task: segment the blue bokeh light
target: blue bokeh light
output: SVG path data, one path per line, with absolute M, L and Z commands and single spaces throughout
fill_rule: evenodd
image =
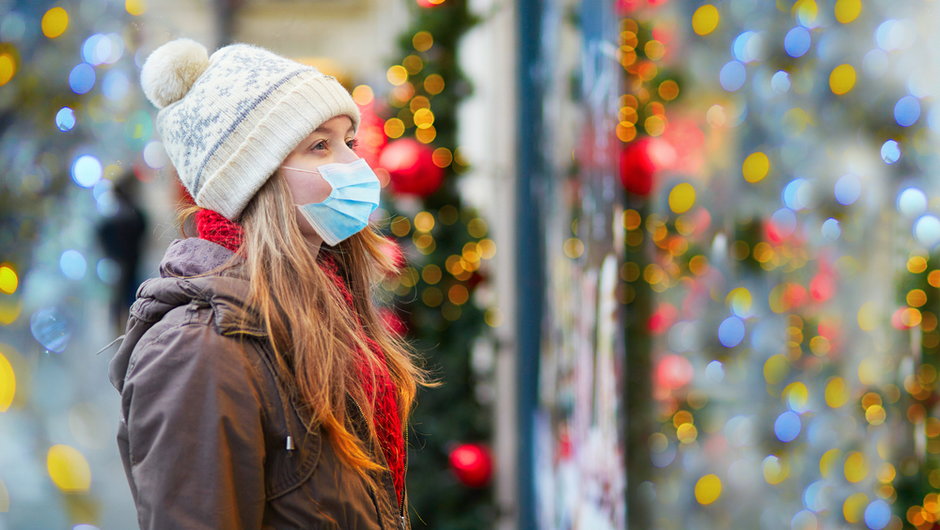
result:
M 821 480 L 812 483 L 804 490 L 803 497 L 803 503 L 806 508 L 814 512 L 819 512 L 825 510 L 827 507 L 824 497 L 825 486 L 825 482 Z
M 91 155 L 83 155 L 76 159 L 72 166 L 71 172 L 73 180 L 80 186 L 87 188 L 94 186 L 102 176 L 102 167 L 100 161 L 95 157 Z
M 76 121 L 73 109 L 66 107 L 62 107 L 57 113 L 55 118 L 57 127 L 60 131 L 66 132 L 72 130 L 76 123 Z
M 794 515 L 790 522 L 789 528 L 792 530 L 805 530 L 816 529 L 818 526 L 818 522 L 816 516 L 812 511 L 802 510 Z
M 935 216 L 927 214 L 921 217 L 917 220 L 914 226 L 914 236 L 920 243 L 931 249 L 940 242 L 940 221 Z
M 75 250 L 66 250 L 61 254 L 59 264 L 63 275 L 70 279 L 77 280 L 84 278 L 87 268 L 87 263 L 84 256 L 79 252 Z
M 771 88 L 776 92 L 782 94 L 788 92 L 791 86 L 789 73 L 781 70 L 776 72 L 771 79 Z
M 789 56 L 796 58 L 803 56 L 809 51 L 812 42 L 809 30 L 801 26 L 798 26 L 791 29 L 786 35 L 784 41 L 784 49 Z
M 795 211 L 803 209 L 807 207 L 803 200 L 804 198 L 800 192 L 801 188 L 807 181 L 802 178 L 796 178 L 786 185 L 782 193 L 783 203 L 789 208 Z
M 884 162 L 888 164 L 895 164 L 901 157 L 901 151 L 898 142 L 892 139 L 885 141 L 881 148 L 881 156 Z
M 761 51 L 761 35 L 752 31 L 745 31 L 736 37 L 732 45 L 732 55 L 739 61 L 743 63 L 753 62 L 760 59 Z
M 771 220 L 779 234 L 786 237 L 792 234 L 796 228 L 797 224 L 797 219 L 795 213 L 788 208 L 782 208 L 772 213 Z
M 927 205 L 927 197 L 923 191 L 915 187 L 908 187 L 899 193 L 897 201 L 897 208 L 904 216 L 913 217 L 920 215 L 926 211 Z
M 116 284 L 120 276 L 120 267 L 117 262 L 109 258 L 102 258 L 97 261 L 96 271 L 97 275 L 102 282 L 109 285 L 113 285 Z
M 732 348 L 740 344 L 744 337 L 745 333 L 745 326 L 743 320 L 736 316 L 732 316 L 725 319 L 719 326 L 718 335 L 720 343 L 727 348 Z
M 882 499 L 877 499 L 869 504 L 866 508 L 864 514 L 865 523 L 870 530 L 882 530 L 888 525 L 891 519 L 891 509 L 888 503 Z
M 104 77 L 102 84 L 102 91 L 106 98 L 116 101 L 124 99 L 128 93 L 130 88 L 130 82 L 125 74 L 118 70 L 113 70 Z
M 911 95 L 907 95 L 899 99 L 894 108 L 894 117 L 899 126 L 908 127 L 918 122 L 921 112 L 921 107 L 919 99 Z
M 719 80 L 722 88 L 730 92 L 738 91 L 744 84 L 746 80 L 746 69 L 743 63 L 736 61 L 731 61 L 722 66 L 719 76 Z
M 110 39 L 100 34 L 94 34 L 85 40 L 82 47 L 82 57 L 85 62 L 91 65 L 98 65 L 105 62 L 111 52 L 111 44 Z
M 833 218 L 830 218 L 823 222 L 821 229 L 822 236 L 829 241 L 836 241 L 841 235 L 841 227 L 839 221 Z
M 714 382 L 721 382 L 724 378 L 724 369 L 723 365 L 720 361 L 716 360 L 711 360 L 707 365 L 705 369 L 705 377 Z
M 846 174 L 838 179 L 834 187 L 834 194 L 837 201 L 843 205 L 850 205 L 857 201 L 861 193 L 861 183 L 859 177 L 853 174 Z
M 790 442 L 797 438 L 800 432 L 802 427 L 800 418 L 798 414 L 792 411 L 786 411 L 778 416 L 774 425 L 774 432 L 778 439 L 783 442 Z
M 30 319 L 30 330 L 35 339 L 45 348 L 53 352 L 60 353 L 65 349 L 69 341 L 71 333 L 69 320 L 64 312 L 58 308 L 52 307 L 40 309 L 33 314 Z
M 72 91 L 79 95 L 87 93 L 93 88 L 96 80 L 96 74 L 93 67 L 86 63 L 81 63 L 73 68 L 69 75 L 69 84 Z

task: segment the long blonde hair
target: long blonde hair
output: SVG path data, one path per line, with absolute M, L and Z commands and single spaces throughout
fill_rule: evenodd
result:
M 403 339 L 388 330 L 373 301 L 373 290 L 386 275 L 397 273 L 397 266 L 390 255 L 384 251 L 385 239 L 371 226 L 333 247 L 322 245 L 318 252 L 331 254 L 353 297 L 353 307 L 348 305 L 331 279 L 316 263 L 316 258 L 301 232 L 289 190 L 281 178 L 274 174 L 245 208 L 239 223 L 243 231 L 243 242 L 232 262 L 242 263 L 251 284 L 247 305 L 262 318 L 282 376 L 293 393 L 305 407 L 308 431 L 322 425 L 341 461 L 369 480 L 368 472 L 383 468 L 366 448 L 367 441 L 361 438 L 347 412 L 347 393 L 362 410 L 370 437 L 374 440 L 376 435 L 373 422 L 376 385 L 373 368 L 372 395 L 367 395 L 361 377 L 362 359 L 357 359 L 355 348 L 365 353 L 365 362 L 371 367 L 384 361 L 395 385 L 402 424 L 406 426 L 418 385 L 433 386 L 424 370 L 415 364 L 413 353 Z M 357 321 L 369 337 L 381 347 L 385 359 L 377 359 L 357 329 Z M 197 209 L 181 212 L 180 226 Z

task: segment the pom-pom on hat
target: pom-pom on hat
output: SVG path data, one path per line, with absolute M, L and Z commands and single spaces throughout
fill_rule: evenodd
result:
M 357 130 L 360 118 L 359 109 L 346 89 L 333 77 L 259 47 L 247 44 L 233 44 L 219 49 L 210 56 L 204 46 L 190 39 L 178 39 L 160 46 L 148 57 L 142 68 L 141 83 L 145 95 L 159 110 L 156 125 L 168 155 L 185 187 L 197 205 L 217 212 L 235 222 L 248 202 L 300 142 L 326 121 L 340 115 L 348 116 Z

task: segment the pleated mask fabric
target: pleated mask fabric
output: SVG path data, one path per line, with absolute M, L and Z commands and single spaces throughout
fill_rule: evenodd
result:
M 322 165 L 313 170 L 282 166 L 285 169 L 315 174 L 319 173 L 332 187 L 330 195 L 321 202 L 304 204 L 298 206 L 313 228 L 329 246 L 333 246 L 359 232 L 368 225 L 370 215 L 379 205 L 381 187 L 377 176 L 363 158 L 349 163 L 334 163 Z

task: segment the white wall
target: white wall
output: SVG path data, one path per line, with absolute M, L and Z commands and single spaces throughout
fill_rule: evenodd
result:
M 473 168 L 462 176 L 460 191 L 464 200 L 479 210 L 489 226 L 491 236 L 497 244 L 497 253 L 490 265 L 491 284 L 480 294 L 482 303 L 499 310 L 501 324 L 495 330 L 495 344 L 480 349 L 492 358 L 494 431 L 493 448 L 495 463 L 495 493 L 498 517 L 496 528 L 503 530 L 517 527 L 516 462 L 517 433 L 516 398 L 515 269 L 516 125 L 516 3 L 503 0 L 469 0 L 469 8 L 482 19 L 482 23 L 472 29 L 461 43 L 459 53 L 462 68 L 476 89 L 458 111 L 459 125 L 458 144 Z

